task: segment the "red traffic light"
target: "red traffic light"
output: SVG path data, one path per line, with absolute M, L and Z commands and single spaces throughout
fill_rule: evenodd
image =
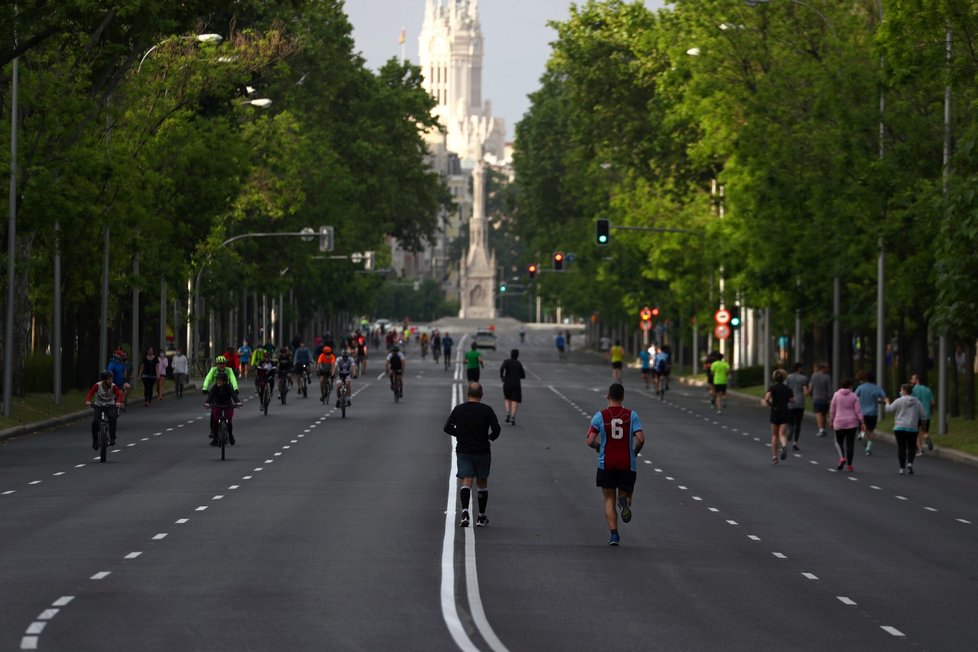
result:
M 561 252 L 555 252 L 553 256 L 554 261 L 561 262 L 564 258 L 564 254 Z
M 554 271 L 562 271 L 565 258 L 565 253 L 557 251 L 553 253 L 552 258 L 552 263 Z
M 534 278 L 538 270 L 538 266 L 535 264 L 530 264 L 527 269 L 528 273 L 528 274 L 531 279 Z
M 658 307 L 654 307 L 651 312 L 652 317 L 658 317 L 659 313 L 659 311 Z
M 647 307 L 640 309 L 640 317 L 643 321 L 647 321 L 651 319 L 653 315 L 652 310 Z

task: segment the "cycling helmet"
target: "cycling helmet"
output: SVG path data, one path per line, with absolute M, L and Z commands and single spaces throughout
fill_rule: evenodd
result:
M 399 352 L 400 348 L 396 345 L 392 347 L 392 351 L 395 353 Z
M 323 350 L 323 353 L 328 354 L 332 354 L 332 347 L 329 346 L 325 346 Z
M 219 381 L 224 380 L 222 381 L 227 381 L 228 379 L 228 375 L 229 374 L 221 372 L 223 373 L 218 373 L 216 376 L 216 380 Z
M 219 355 L 218 357 L 217 355 L 215 362 L 218 364 L 226 364 L 227 360 L 225 356 L 221 355 Z
M 101 372 L 99 377 L 101 382 L 102 381 L 112 379 L 113 376 L 111 372 L 105 370 Z
M 120 349 L 116 349 L 113 353 L 113 356 L 119 358 L 124 356 L 125 355 L 124 351 Z

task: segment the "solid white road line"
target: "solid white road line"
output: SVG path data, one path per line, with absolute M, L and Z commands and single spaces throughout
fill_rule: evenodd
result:
M 896 637 L 904 637 L 907 636 L 897 629 L 891 626 L 881 626 L 881 629 L 892 635 Z

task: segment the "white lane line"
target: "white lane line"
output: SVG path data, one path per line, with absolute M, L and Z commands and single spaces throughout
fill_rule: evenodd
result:
M 203 511 L 207 509 L 209 507 L 207 506 L 199 506 L 194 510 L 197 511 Z
M 874 485 L 870 485 L 870 488 L 874 490 L 881 490 L 881 487 Z
M 16 492 L 16 490 L 7 490 L 2 493 L 2 495 L 8 495 L 12 494 Z
M 284 450 L 287 450 L 291 448 L 291 446 L 289 445 L 286 445 L 282 446 L 283 451 Z
M 880 626 L 883 630 L 895 637 L 904 637 L 907 636 L 897 629 L 891 626 Z
M 132 552 L 126 555 L 125 555 L 124 559 L 134 559 L 139 557 L 142 553 L 143 552 L 135 551 L 137 552 Z
M 235 490 L 239 488 L 239 485 L 231 485 L 227 488 L 230 490 Z
M 902 501 L 907 501 L 908 499 L 907 497 L 896 495 L 895 498 Z
M 180 518 L 175 521 L 175 524 L 184 524 L 188 522 L 190 520 L 187 518 Z
M 78 464 L 73 468 L 82 468 L 86 466 L 87 465 L 83 463 L 82 464 Z
M 97 573 L 90 577 L 90 580 L 101 580 L 110 575 L 110 571 L 103 571 Z
M 837 596 L 837 599 L 844 604 L 850 606 L 855 606 L 857 603 L 849 598 L 844 596 Z
M 956 520 L 964 524 L 972 524 L 971 521 L 961 518 L 957 518 Z
M 811 573 L 805 572 L 801 574 L 808 579 L 813 580 L 818 580 L 817 576 Z
M 40 635 L 43 631 L 47 624 L 47 622 L 41 621 L 35 621 L 30 624 L 26 630 L 25 634 L 34 635 Z
M 263 467 L 257 467 L 253 469 L 255 472 L 259 472 L 263 470 Z
M 152 537 L 152 540 L 160 540 L 164 539 L 167 535 L 167 533 L 158 533 Z
M 818 463 L 817 461 L 813 460 L 809 460 L 809 463 L 812 464 L 817 465 Z
M 140 440 L 144 442 L 149 440 L 149 438 L 147 437 L 145 437 Z
M 50 608 L 44 610 L 37 616 L 37 620 L 49 620 L 55 617 L 61 610 L 57 608 Z
M 42 483 L 42 481 L 40 480 L 36 480 L 28 483 L 30 485 L 34 485 Z
M 242 480 L 248 480 L 252 479 L 253 476 L 249 475 L 242 477 Z
M 678 485 L 677 488 L 681 490 L 688 490 L 686 486 Z
M 748 535 L 748 538 L 754 541 L 761 541 L 761 538 L 755 535 Z
M 34 650 L 38 649 L 38 636 L 25 636 L 21 638 L 20 650 Z
M 74 596 L 62 596 L 53 602 L 52 605 L 56 607 L 60 607 L 68 605 L 74 598 Z
M 736 521 L 732 520 L 727 520 L 726 522 L 730 525 L 735 526 L 739 524 Z
M 669 481 L 674 481 L 674 477 L 670 476 L 666 476 L 666 479 Z
M 720 512 L 718 508 L 711 507 L 707 509 L 712 512 L 716 513 Z
M 932 507 L 926 506 L 923 508 L 928 511 L 935 512 L 939 511 L 938 510 Z
M 272 459 L 268 459 L 264 461 L 265 464 L 269 464 L 274 463 L 274 460 Z
M 662 469 L 658 468 L 656 468 L 653 470 L 657 473 L 662 473 Z
M 280 456 L 284 453 L 280 452 L 276 452 L 275 454 L 274 452 L 274 456 Z
M 212 500 L 219 500 L 223 499 L 224 495 L 216 495 L 212 497 Z
M 693 496 L 692 499 L 695 501 L 702 501 L 702 498 L 697 496 Z
M 772 552 L 773 556 L 779 559 L 787 559 L 786 555 L 782 553 L 778 552 Z
M 646 460 L 648 459 L 642 461 L 646 464 L 652 464 L 651 460 Z
M 61 471 L 60 471 L 53 474 L 51 474 L 55 477 L 60 476 L 65 474 L 65 472 Z
M 126 447 L 133 447 L 137 445 L 134 443 L 130 443 L 126 445 L 128 446 Z

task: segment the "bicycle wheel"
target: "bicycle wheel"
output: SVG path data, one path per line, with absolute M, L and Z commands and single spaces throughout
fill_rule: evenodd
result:
M 106 420 L 104 414 L 99 427 L 99 442 L 100 462 L 103 463 L 107 461 L 107 453 L 109 438 L 109 425 Z
M 395 378 L 392 388 L 394 395 L 394 402 L 397 403 L 399 402 L 399 394 L 398 381 L 396 377 Z
M 287 385 L 284 378 L 279 381 L 280 400 L 283 405 L 286 404 Z
M 227 423 L 223 415 L 219 423 L 218 437 L 219 449 L 220 447 L 221 460 L 225 460 L 226 456 L 226 448 L 228 441 L 228 436 Z
M 260 400 L 261 400 L 263 413 L 266 417 L 268 413 L 268 409 L 270 401 L 270 391 L 266 384 L 266 386 L 262 392 Z

